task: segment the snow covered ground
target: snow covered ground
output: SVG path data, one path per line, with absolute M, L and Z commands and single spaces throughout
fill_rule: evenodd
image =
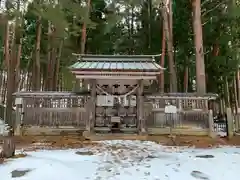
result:
M 99 146 L 87 148 L 66 150 L 45 150 L 33 152 L 27 152 L 27 157 L 11 160 L 0 165 L 0 180 L 9 180 L 13 179 L 20 180 L 84 180 L 86 179 L 91 180 L 195 180 L 199 179 L 210 180 L 222 180 L 235 179 L 239 176 L 240 156 L 240 148 L 231 147 L 227 147 L 211 149 L 198 149 L 183 147 L 166 147 L 152 142 L 142 141 L 103 141 Z

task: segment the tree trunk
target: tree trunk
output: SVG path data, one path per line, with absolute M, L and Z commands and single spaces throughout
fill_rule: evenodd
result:
M 15 33 L 16 35 L 15 41 L 17 49 L 17 51 L 16 58 L 14 63 L 15 67 L 14 74 L 14 91 L 17 91 L 18 89 L 18 85 L 21 77 L 20 76 L 20 61 L 22 50 L 22 37 L 20 31 L 19 33 L 19 29 L 21 29 L 21 26 L 23 21 L 18 17 L 16 17 Z M 20 11 L 20 2 L 21 4 L 20 0 L 18 0 L 17 3 L 17 10 Z
M 28 77 L 30 69 L 30 65 L 32 60 L 32 54 L 34 53 L 31 52 L 30 58 L 29 58 L 26 66 L 24 70 L 23 71 L 23 76 L 20 80 L 18 87 L 18 91 L 20 91 L 24 88 L 25 88 L 24 84 L 25 86 L 25 81 L 28 81 Z M 28 90 L 27 87 L 26 90 Z
M 51 76 L 52 60 L 52 56 L 51 58 L 52 52 L 52 48 L 51 44 L 52 40 L 52 33 L 51 22 L 48 22 L 48 48 L 47 63 L 47 73 L 45 74 L 48 74 L 44 77 L 46 78 L 45 81 L 45 88 L 43 89 L 47 90 L 50 90 Z
M 188 65 L 185 66 L 184 79 L 184 92 L 186 92 L 187 94 L 188 90 L 188 86 L 189 78 L 188 80 L 189 76 L 189 69 Z
M 5 31 L 5 40 L 4 44 L 5 52 L 5 62 L 7 66 L 7 94 L 6 105 L 5 118 L 4 118 L 9 126 L 12 127 L 14 127 L 14 122 L 12 118 L 12 108 L 13 98 L 12 94 L 14 91 L 14 80 L 13 65 L 14 65 L 12 62 L 15 57 L 14 56 L 10 57 L 9 40 L 9 33 L 10 29 L 9 24 L 7 19 L 6 18 Z M 14 55 L 14 48 L 13 48 L 12 51 Z
M 161 52 L 162 52 L 161 56 L 161 60 L 160 64 L 163 68 L 164 67 L 165 61 L 165 55 L 166 43 L 165 34 L 164 25 L 162 28 L 162 48 Z M 165 84 L 164 79 L 164 71 L 161 70 L 160 79 L 159 78 L 160 92 L 163 93 L 164 93 L 164 82 Z
M 51 64 L 51 73 L 50 86 L 50 90 L 52 91 L 56 91 L 55 82 L 55 78 L 56 64 L 57 53 L 56 50 L 57 52 L 56 48 L 52 48 Z
M 30 70 L 29 70 L 27 74 L 27 81 L 26 86 L 26 90 L 29 91 L 32 89 L 32 83 L 33 77 Z
M 59 84 L 59 80 L 60 76 L 59 78 L 60 64 L 60 60 L 62 52 L 63 44 L 63 40 L 61 40 L 60 43 L 57 56 L 56 60 L 55 75 L 55 86 L 58 91 L 60 89 Z
M 168 17 L 169 21 L 169 30 L 171 38 L 170 36 L 170 38 L 172 41 L 173 43 L 173 19 L 172 4 L 172 0 L 169 0 L 169 6 L 168 4 L 169 9 L 169 13 Z
M 236 75 L 237 77 L 237 73 L 235 73 L 234 76 L 233 80 L 234 94 L 234 99 L 235 111 L 237 114 L 238 110 L 238 102 L 237 87 L 236 82 L 237 80 Z
M 86 38 L 86 25 L 87 24 L 83 23 L 82 31 L 81 42 L 81 51 L 80 49 L 81 54 L 84 54 L 85 52 Z
M 170 33 L 169 24 L 169 19 L 167 9 L 167 5 L 164 6 L 166 7 L 163 7 L 162 11 L 164 23 L 164 27 L 167 43 L 168 54 L 169 68 L 169 72 L 170 88 L 170 92 L 177 92 L 177 80 L 175 66 L 173 52 L 173 44 L 172 37 Z M 166 2 L 164 3 L 166 4 Z
M 2 98 L 2 103 L 5 104 L 6 99 L 7 85 L 7 75 L 5 70 L 4 68 L 4 72 L 2 73 L 4 73 L 3 80 L 3 88 L 2 92 L 3 90 L 3 96 L 2 94 L 3 100 Z
M 131 22 L 130 16 L 131 17 L 130 11 L 130 7 L 128 5 L 126 12 L 127 10 L 126 14 L 127 13 L 126 21 L 126 25 L 128 32 L 128 39 L 131 43 L 132 38 L 131 33 L 132 35 Z M 132 47 L 130 47 L 127 49 L 127 53 L 130 55 L 132 55 Z
M 82 27 L 81 42 L 81 47 L 80 52 L 81 54 L 85 54 L 85 50 L 87 37 L 87 31 L 86 33 L 87 27 L 86 22 L 84 22 Z M 81 80 L 77 79 L 75 81 L 74 88 L 73 86 L 74 91 L 78 91 L 80 88 L 80 81 Z M 91 0 L 87 0 L 87 9 L 86 16 L 89 16 L 91 4 Z M 82 79 L 82 84 L 84 84 L 83 81 Z
M 18 91 L 19 84 L 21 80 L 20 66 L 20 62 L 22 50 L 22 39 L 20 39 L 20 44 L 18 44 L 17 49 L 16 65 L 15 72 L 15 91 Z
M 10 56 L 9 51 L 9 25 L 8 20 L 5 20 L 5 27 L 4 42 L 4 62 L 6 67 L 10 66 L 9 65 Z
M 226 76 L 224 82 L 224 86 L 225 90 L 224 88 L 225 99 L 226 107 L 231 107 L 230 103 L 230 99 L 229 86 L 228 79 Z
M 236 77 L 237 79 L 237 89 L 238 99 L 237 97 L 238 101 L 238 107 L 240 107 L 240 71 L 238 68 Z
M 3 68 L 1 68 L 0 77 L 0 97 L 2 101 L 3 99 L 3 89 L 4 85 L 3 87 L 4 83 L 4 72 L 5 72 Z
M 0 158 L 10 158 L 14 156 L 15 154 L 15 143 L 13 139 L 14 138 L 10 136 L 8 137 L 3 137 L 3 140 L 2 151 L 0 151 Z
M 150 54 L 152 47 L 152 0 L 148 0 L 148 23 L 149 21 L 148 26 L 148 51 Z
M 206 88 L 205 69 L 204 55 L 203 46 L 202 30 L 201 15 L 201 0 L 192 0 L 193 16 L 193 22 L 194 38 L 196 58 L 196 77 L 197 89 L 197 93 L 200 95 L 202 95 L 206 93 Z
M 86 22 L 84 22 L 82 28 L 81 44 L 81 54 L 84 54 L 85 53 L 85 49 L 87 36 L 86 29 L 87 29 L 86 24 Z M 87 8 L 88 8 L 87 12 L 87 16 L 89 16 L 90 8 L 91 4 L 91 0 L 87 0 Z
M 41 75 L 40 58 L 40 49 L 41 37 L 42 29 L 41 16 L 38 16 L 37 22 L 36 37 L 35 55 L 35 62 L 33 64 L 34 69 L 33 74 L 34 79 L 33 80 L 33 90 L 38 91 L 42 90 L 41 89 Z

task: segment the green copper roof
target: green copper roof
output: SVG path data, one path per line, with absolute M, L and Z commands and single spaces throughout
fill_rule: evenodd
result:
M 71 71 L 72 70 L 129 70 L 150 71 L 158 71 L 165 68 L 163 68 L 155 62 L 155 56 L 147 55 L 135 55 L 131 56 L 125 55 L 76 55 L 78 60 L 79 61 L 70 66 Z

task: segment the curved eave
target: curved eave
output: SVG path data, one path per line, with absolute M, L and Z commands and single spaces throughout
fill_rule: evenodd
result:
M 156 76 L 152 75 L 136 75 L 132 76 L 126 75 L 75 75 L 77 79 L 89 79 L 106 80 L 155 80 L 156 78 Z
M 130 72 L 124 71 L 119 71 L 121 72 L 117 71 L 71 71 L 73 74 L 78 75 L 98 75 L 100 76 L 104 75 L 102 76 L 108 75 L 106 76 L 113 75 L 119 75 L 117 76 L 126 75 L 130 75 L 128 76 L 137 75 L 142 75 L 140 76 L 149 75 L 157 75 L 162 73 L 159 71 L 154 72 L 152 71 L 153 72 L 145 71 L 147 72 L 141 71 L 128 71 Z
M 133 72 L 160 72 L 162 70 L 163 72 L 163 69 L 158 70 L 160 69 L 89 69 L 73 68 L 68 68 L 73 72 L 81 72 L 79 71 L 84 72 L 105 72 L 103 73 L 110 72 L 130 72 L 128 73 Z
M 103 61 L 78 61 L 69 67 L 70 70 L 73 71 L 128 71 L 126 72 L 135 71 L 144 71 L 142 72 L 149 71 L 154 72 L 164 70 L 166 69 L 162 67 L 158 64 L 152 61 L 147 61 L 149 62 L 143 61 L 133 61 L 129 62 L 125 61 L 107 61 L 109 62 Z
M 160 57 L 161 55 L 162 54 L 150 55 L 118 55 L 120 54 L 113 55 L 95 54 L 80 54 L 72 53 L 72 55 L 77 57 L 80 58 L 93 58 L 100 59 L 102 58 L 115 59 L 115 58 L 118 59 L 116 58 L 123 59 L 129 58 L 134 59 L 142 59 L 140 58 L 147 59 L 154 59 L 156 57 Z

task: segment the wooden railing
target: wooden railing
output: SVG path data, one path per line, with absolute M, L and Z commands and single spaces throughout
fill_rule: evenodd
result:
M 21 125 L 21 129 L 38 128 L 44 127 L 47 128 L 59 128 L 57 129 L 65 128 L 86 129 L 86 124 L 89 118 L 89 110 L 91 110 L 89 99 L 89 95 L 77 95 L 73 93 L 53 92 L 39 92 L 37 93 L 31 92 L 27 93 L 20 93 L 16 95 L 17 98 L 21 98 L 21 104 L 17 105 L 17 115 L 16 122 L 19 122 Z
M 156 95 L 154 96 L 146 96 L 146 101 L 145 106 L 148 108 L 145 108 L 145 116 L 148 127 L 161 127 L 159 128 L 169 127 L 170 123 L 172 127 L 177 128 L 200 129 L 205 129 L 209 128 L 209 114 L 208 103 L 209 97 L 186 96 L 176 96 Z M 167 102 L 177 107 L 177 113 L 172 116 L 172 120 L 166 117 L 167 116 L 164 111 Z

